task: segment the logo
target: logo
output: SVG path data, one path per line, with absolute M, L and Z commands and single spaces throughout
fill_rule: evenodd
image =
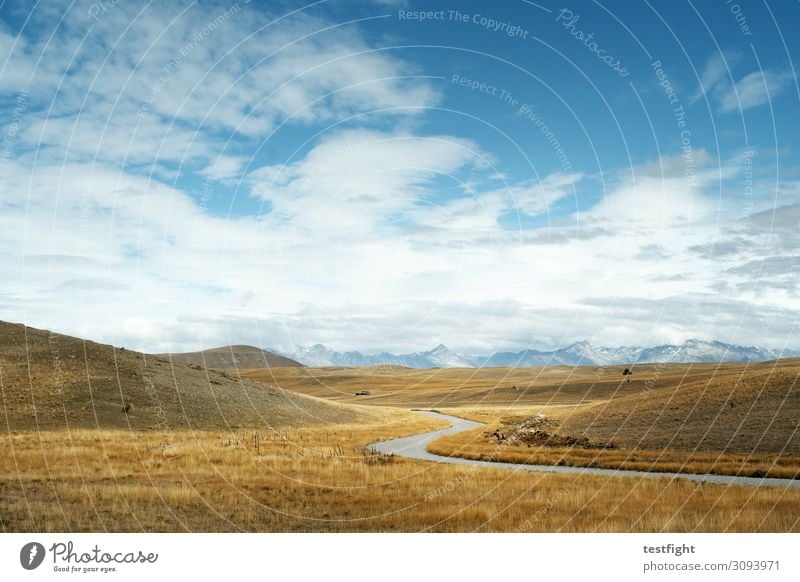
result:
M 33 570 L 40 566 L 45 557 L 45 549 L 43 545 L 37 542 L 30 542 L 23 546 L 20 552 L 20 562 L 23 568 L 27 570 Z

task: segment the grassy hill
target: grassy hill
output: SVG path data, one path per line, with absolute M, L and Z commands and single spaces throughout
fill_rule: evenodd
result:
M 376 410 L 321 400 L 286 391 L 274 386 L 235 377 L 223 371 L 207 370 L 197 365 L 169 361 L 162 358 L 11 323 L 0 322 L 0 391 L 2 407 L 0 429 L 13 431 L 37 429 L 76 428 L 111 428 L 172 430 L 181 428 L 208 429 L 247 427 L 308 426 L 334 422 L 352 422 L 369 419 L 379 414 Z
M 667 448 L 685 450 L 714 450 L 749 453 L 779 453 L 800 454 L 800 361 L 792 359 L 747 366 L 744 370 L 720 366 L 718 373 L 710 377 L 687 375 L 679 379 L 673 379 L 658 389 L 640 390 L 635 393 L 610 395 L 608 399 L 576 411 L 564 419 L 561 430 L 599 440 L 612 440 L 626 446 L 654 449 Z
M 623 457 L 629 461 L 631 452 L 651 451 L 653 458 L 667 458 L 660 451 L 670 450 L 674 460 L 699 452 L 739 456 L 745 461 L 772 464 L 778 455 L 793 467 L 786 471 L 794 476 L 800 451 L 800 361 L 796 358 L 760 363 L 691 364 L 650 364 L 634 366 L 632 375 L 623 376 L 624 367 L 575 367 L 411 370 L 396 369 L 320 368 L 244 371 L 242 376 L 267 381 L 297 392 L 345 402 L 440 409 L 445 412 L 487 423 L 492 430 L 508 431 L 532 415 L 543 414 L 553 421 L 552 432 L 558 436 L 616 445 L 617 451 L 591 451 L 587 461 L 599 462 L 599 457 Z M 471 434 L 457 435 L 437 443 L 438 453 L 465 455 L 470 449 L 476 456 L 498 453 L 496 442 L 484 440 L 484 429 Z M 540 463 L 565 451 L 551 447 L 503 448 L 505 460 L 526 462 L 526 454 Z M 368 396 L 356 396 L 356 392 L 367 390 Z
M 303 367 L 303 364 L 291 359 L 256 347 L 243 345 L 232 345 L 195 352 L 163 354 L 158 354 L 157 357 L 169 360 L 173 362 L 179 362 L 201 366 L 205 368 L 224 369 L 233 369 L 287 367 Z

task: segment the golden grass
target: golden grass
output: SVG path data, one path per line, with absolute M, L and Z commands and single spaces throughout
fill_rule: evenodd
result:
M 614 368 L 579 367 L 410 370 L 401 368 L 340 368 L 251 370 L 243 372 L 246 377 L 262 381 L 269 380 L 287 390 L 343 402 L 458 410 L 470 414 L 489 413 L 479 420 L 493 420 L 501 416 L 522 418 L 533 411 L 543 411 L 561 421 L 561 430 L 566 434 L 603 442 L 613 442 L 628 449 L 702 451 L 742 454 L 777 454 L 800 455 L 800 361 L 795 359 L 755 364 L 657 364 L 635 366 L 633 376 L 624 377 Z M 369 396 L 355 396 L 356 392 L 368 390 Z
M 558 447 L 536 447 L 500 446 L 481 438 L 483 431 L 451 436 L 431 444 L 431 452 L 474 459 L 492 457 L 497 460 L 535 464 L 554 464 L 562 460 L 570 465 L 668 472 L 729 474 L 794 478 L 800 471 L 800 363 L 797 359 L 755 364 L 659 364 L 635 366 L 633 376 L 623 377 L 620 370 L 605 368 L 449 369 L 435 370 L 330 368 L 247 371 L 246 376 L 259 379 L 268 374 L 285 389 L 346 402 L 425 406 L 495 426 L 516 424 L 532 414 L 543 413 L 558 422 L 557 435 L 587 438 L 594 443 L 612 443 L 618 448 L 605 450 Z M 357 397 L 349 390 L 368 389 L 369 397 Z
M 600 403 L 644 393 L 653 394 L 696 382 L 722 383 L 726 386 L 734 387 L 738 380 L 754 374 L 786 372 L 796 376 L 800 370 L 800 359 L 789 359 L 780 361 L 751 364 L 737 363 L 713 364 L 643 364 L 635 366 L 629 384 L 621 374 L 625 366 L 591 367 L 557 366 L 542 368 L 424 369 L 413 369 L 394 366 L 359 367 L 283 368 L 239 370 L 239 374 L 244 377 L 280 386 L 299 393 L 346 402 L 405 407 L 481 407 Z M 369 396 L 355 396 L 356 392 L 370 391 Z
M 167 431 L 181 429 L 215 430 L 272 426 L 307 426 L 329 423 L 368 421 L 376 409 L 314 399 L 259 382 L 240 379 L 224 371 L 206 370 L 196 365 L 173 363 L 158 357 L 0 321 L 0 431 L 17 430 L 58 430 L 68 427 Z
M 178 429 L 167 436 L 153 431 L 87 430 L 7 433 L 0 451 L 0 521 L 3 531 L 381 531 L 555 531 L 578 532 L 607 531 L 766 531 L 777 532 L 800 531 L 800 491 L 772 488 L 727 487 L 679 481 L 540 474 L 427 463 L 364 454 L 363 445 L 376 440 L 427 431 L 442 424 L 398 409 L 381 423 L 280 429 L 275 431 L 251 430 L 194 432 Z
M 570 466 L 660 472 L 755 476 L 777 478 L 800 478 L 800 456 L 794 455 L 755 453 L 723 453 L 711 451 L 698 451 L 630 449 L 603 449 L 557 446 L 533 446 L 500 444 L 484 436 L 485 432 L 505 427 L 501 422 L 492 422 L 485 427 L 437 439 L 428 446 L 429 453 L 478 460 L 546 465 L 565 464 Z M 480 419 L 481 415 L 472 414 L 473 418 Z
M 613 368 L 493 369 L 489 370 L 327 369 L 276 368 L 242 373 L 261 382 L 240 381 L 226 373 L 211 371 L 16 325 L 0 324 L 0 388 L 2 399 L 0 462 L 0 528 L 4 531 L 590 531 L 800 531 L 800 492 L 795 489 L 728 487 L 679 481 L 558 475 L 425 463 L 364 453 L 366 443 L 430 430 L 442 424 L 400 408 L 465 407 L 482 421 L 497 422 L 526 416 L 544 408 L 568 430 L 598 440 L 613 439 L 652 464 L 651 451 L 664 449 L 663 455 L 698 454 L 693 462 L 711 464 L 718 450 L 732 456 L 725 462 L 743 462 L 736 454 L 800 454 L 797 420 L 800 410 L 796 385 L 798 362 L 763 364 L 636 366 L 633 382 L 623 382 Z M 326 402 L 302 396 L 320 396 L 340 402 Z M 662 461 L 682 462 L 683 457 L 663 457 Z

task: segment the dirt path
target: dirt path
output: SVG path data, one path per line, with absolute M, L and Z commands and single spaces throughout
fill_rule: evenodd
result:
M 431 411 L 415 411 L 430 417 L 450 422 L 452 426 L 448 428 L 373 444 L 368 447 L 376 452 L 420 460 L 444 463 L 551 473 L 590 475 L 612 477 L 642 477 L 660 479 L 684 479 L 692 481 L 724 485 L 790 487 L 800 489 L 800 480 L 769 478 L 757 478 L 707 474 L 667 473 L 561 466 L 523 464 L 519 463 L 481 461 L 455 457 L 449 457 L 433 454 L 427 451 L 428 444 L 439 437 L 478 428 L 484 424 Z

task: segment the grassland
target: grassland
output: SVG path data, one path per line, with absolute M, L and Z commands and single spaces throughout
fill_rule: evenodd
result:
M 359 369 L 345 368 L 255 370 L 242 372 L 246 377 L 269 381 L 286 389 L 338 401 L 435 408 L 447 413 L 484 422 L 488 428 L 446 437 L 431 444 L 429 451 L 442 455 L 534 464 L 556 464 L 669 472 L 707 473 L 794 478 L 800 473 L 800 360 L 783 360 L 756 364 L 656 364 L 636 366 L 632 376 L 622 376 L 622 368 L 598 368 L 460 369 L 414 370 L 402 368 Z M 507 446 L 485 434 L 506 431 L 533 414 L 544 414 L 558 424 L 553 434 L 585 439 L 614 448 L 589 448 L 577 446 Z M 368 390 L 368 396 L 354 396 L 358 390 Z
M 800 491 L 780 488 L 728 487 L 662 479 L 630 479 L 546 474 L 426 463 L 365 453 L 367 443 L 431 430 L 442 425 L 407 410 L 413 407 L 436 408 L 504 428 L 541 412 L 557 423 L 556 433 L 615 443 L 616 449 L 499 446 L 484 437 L 484 429 L 433 443 L 443 453 L 523 462 L 618 463 L 641 469 L 743 472 L 759 469 L 781 476 L 797 470 L 799 407 L 797 393 L 798 363 L 711 366 L 636 366 L 632 382 L 622 381 L 618 370 L 585 368 L 454 370 L 269 368 L 242 372 L 243 377 L 11 324 L 0 323 L 0 390 L 2 397 L 0 464 L 0 530 L 5 531 L 620 531 L 800 531 Z
M 610 449 L 586 448 L 578 446 L 507 446 L 487 437 L 487 433 L 502 430 L 508 426 L 500 422 L 491 422 L 487 427 L 441 438 L 430 444 L 428 450 L 435 454 L 473 459 L 532 464 L 618 469 L 659 472 L 731 475 L 793 479 L 800 478 L 800 456 L 775 453 L 729 453 L 705 450 L 693 451 L 618 448 Z M 456 411 L 444 411 L 450 414 L 460 412 Z
M 424 463 L 364 454 L 363 444 L 376 440 L 434 429 L 433 421 L 397 409 L 382 422 L 264 431 L 175 431 L 168 440 L 155 431 L 93 430 L 26 432 L 4 436 L 0 454 L 0 521 L 3 531 L 289 531 L 301 532 L 376 531 L 414 532 L 419 531 L 468 532 L 476 531 L 651 532 L 800 531 L 800 491 L 770 488 L 727 487 L 670 480 L 628 479 L 541 474 Z
M 322 423 L 368 421 L 374 413 L 374 408 L 353 406 L 311 398 L 262 383 L 236 377 L 223 370 L 207 370 L 197 365 L 169 361 L 158 357 L 15 324 L 0 322 L 0 430 L 51 430 L 68 428 L 121 428 L 135 430 L 219 429 L 260 426 L 310 426 Z

